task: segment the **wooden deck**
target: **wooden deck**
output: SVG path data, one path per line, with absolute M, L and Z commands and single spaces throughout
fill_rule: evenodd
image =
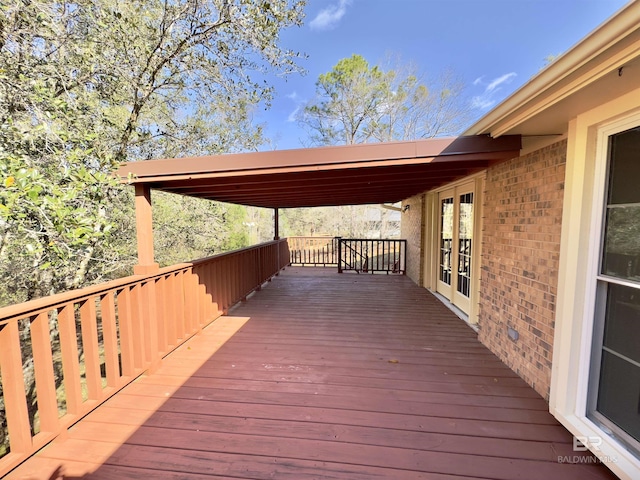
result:
M 12 479 L 101 478 L 208 479 L 439 479 L 471 478 L 494 479 L 594 479 L 615 478 L 604 465 L 585 464 L 585 456 L 572 450 L 572 436 L 549 415 L 546 402 L 476 340 L 475 333 L 425 290 L 401 276 L 338 274 L 332 269 L 290 268 L 226 317 L 222 317 L 163 360 L 158 372 L 135 381 L 56 440 L 7 476 Z

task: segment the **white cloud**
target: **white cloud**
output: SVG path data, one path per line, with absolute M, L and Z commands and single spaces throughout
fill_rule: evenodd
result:
M 286 98 L 290 100 L 295 104 L 295 108 L 288 114 L 286 122 L 296 122 L 300 113 L 301 109 L 304 107 L 305 101 L 297 92 L 298 91 L 294 91 L 286 95 Z
M 299 104 L 288 116 L 287 118 L 287 122 L 296 122 L 297 120 L 298 112 L 299 112 L 301 108 Z
M 497 89 L 501 84 L 509 83 L 518 75 L 514 72 L 510 72 L 495 79 L 486 87 L 486 92 L 491 92 Z
M 502 86 L 511 83 L 517 75 L 515 72 L 511 72 L 496 78 L 487 84 L 483 81 L 484 77 L 477 78 L 473 83 L 474 86 L 483 85 L 485 88 L 483 93 L 472 98 L 472 107 L 483 110 L 488 109 L 497 103 L 501 96 L 497 94 L 502 90 Z
M 473 108 L 482 110 L 486 110 L 493 106 L 496 102 L 493 100 L 488 99 L 481 96 L 475 96 L 477 97 L 473 97 L 471 104 Z
M 316 16 L 309 24 L 310 28 L 313 30 L 329 30 L 335 28 L 346 12 L 347 8 L 351 3 L 351 0 L 338 0 L 338 3 L 329 6 L 319 12 Z

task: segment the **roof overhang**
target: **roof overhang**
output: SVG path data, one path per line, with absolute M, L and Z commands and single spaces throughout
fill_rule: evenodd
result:
M 569 121 L 579 114 L 601 105 L 635 89 L 640 85 L 640 2 L 631 2 L 569 50 L 536 75 L 504 101 L 468 129 L 464 135 L 488 134 L 494 137 L 516 134 L 527 136 L 561 135 L 567 133 Z
M 482 170 L 494 163 L 517 157 L 521 148 L 520 136 L 504 136 L 496 140 L 484 135 L 409 141 L 232 154 L 132 162 L 122 165 L 117 173 L 122 179 L 134 184 L 145 184 L 153 189 L 237 204 L 274 208 L 390 203 L 397 202 Z

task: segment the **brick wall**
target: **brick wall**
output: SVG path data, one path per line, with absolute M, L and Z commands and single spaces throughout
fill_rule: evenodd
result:
M 479 339 L 547 400 L 549 396 L 559 258 L 566 151 L 566 140 L 521 157 L 498 165 L 487 170 L 484 212 L 479 327 Z M 509 327 L 520 336 L 516 341 L 509 337 Z
M 401 233 L 400 238 L 407 240 L 407 275 L 417 284 L 423 286 L 422 276 L 423 252 L 421 248 L 422 240 L 424 229 L 422 224 L 423 220 L 422 208 L 423 206 L 422 195 L 418 195 L 403 201 L 402 204 L 403 211 L 401 217 Z M 407 210 L 403 210 L 406 206 L 410 206 Z

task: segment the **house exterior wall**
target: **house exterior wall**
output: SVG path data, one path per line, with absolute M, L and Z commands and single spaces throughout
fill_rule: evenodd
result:
M 567 144 L 564 140 L 523 156 L 487 169 L 484 207 L 479 316 L 479 339 L 548 401 L 549 395 L 558 275 Z
M 407 275 L 418 285 L 423 286 L 423 267 L 422 269 L 424 254 L 423 242 L 424 222 L 424 195 L 417 195 L 402 202 L 401 234 L 401 238 L 407 240 Z

